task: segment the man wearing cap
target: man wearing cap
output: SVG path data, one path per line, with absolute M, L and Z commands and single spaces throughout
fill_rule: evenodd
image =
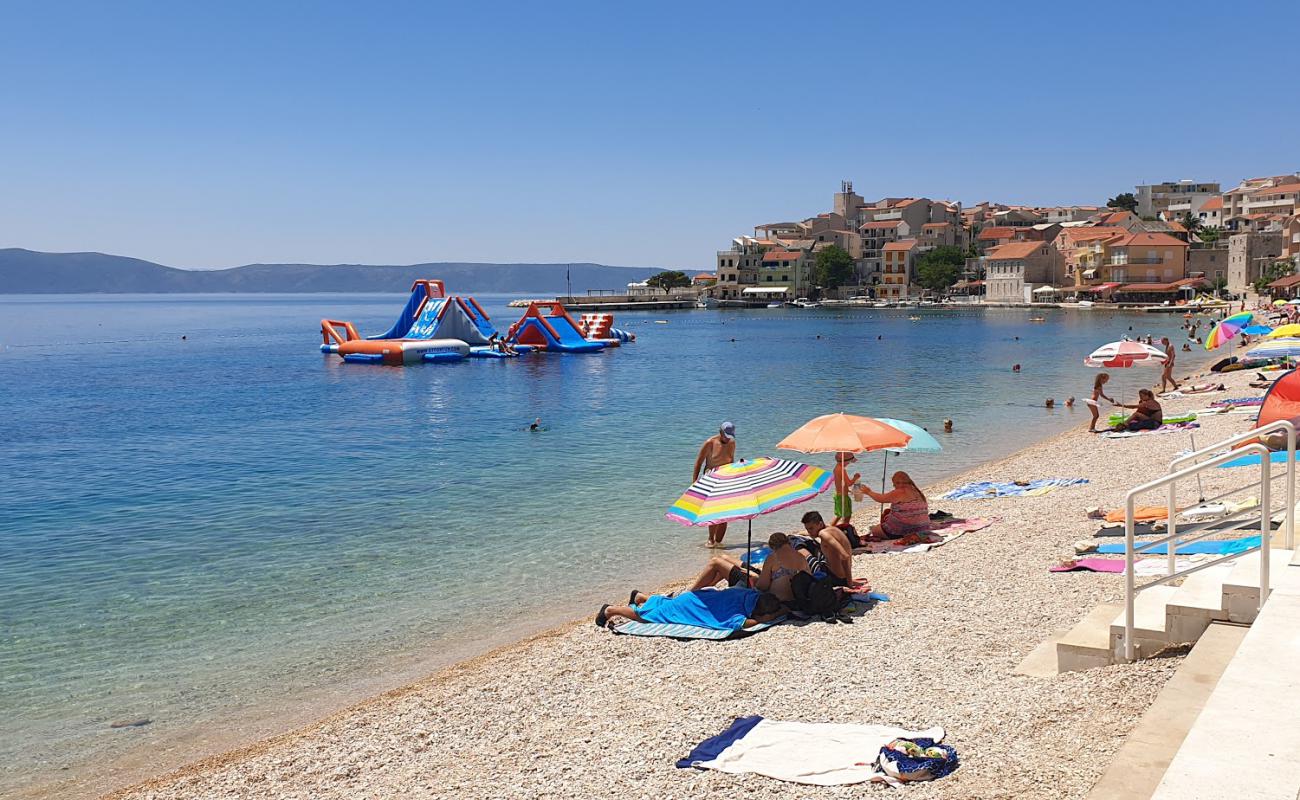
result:
M 707 439 L 701 447 L 694 468 L 692 483 L 698 479 L 702 470 L 707 471 L 731 463 L 735 460 L 735 425 L 728 420 L 721 425 L 718 434 Z M 708 529 L 708 547 L 712 548 L 721 547 L 723 538 L 727 529 L 727 522 L 710 525 Z

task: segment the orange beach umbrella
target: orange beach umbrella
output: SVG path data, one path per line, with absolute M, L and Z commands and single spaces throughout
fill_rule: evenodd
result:
M 904 447 L 912 438 L 909 434 L 877 419 L 840 413 L 835 413 L 817 417 L 809 421 L 778 443 L 777 448 L 809 453 L 849 452 L 853 453 Z

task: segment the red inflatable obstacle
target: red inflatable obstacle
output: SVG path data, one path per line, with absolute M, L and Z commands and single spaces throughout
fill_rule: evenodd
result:
M 535 302 L 530 304 L 520 320 L 510 327 L 507 333 L 507 340 L 514 344 L 530 345 L 553 352 L 595 352 L 605 348 L 606 343 L 589 341 L 577 324 L 566 312 L 562 304 L 555 302 L 539 304 Z

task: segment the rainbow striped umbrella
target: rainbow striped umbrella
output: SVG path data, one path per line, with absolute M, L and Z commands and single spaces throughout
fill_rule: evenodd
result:
M 796 461 L 764 457 L 736 462 L 708 471 L 692 484 L 667 512 L 666 517 L 687 526 L 702 526 L 739 520 L 749 520 L 749 544 L 746 549 L 747 554 L 752 548 L 752 519 L 811 499 L 825 491 L 832 483 L 831 472 Z
M 1253 312 L 1243 311 L 1225 318 L 1209 331 L 1204 342 L 1206 350 L 1218 348 L 1239 334 L 1245 328 L 1253 324 Z

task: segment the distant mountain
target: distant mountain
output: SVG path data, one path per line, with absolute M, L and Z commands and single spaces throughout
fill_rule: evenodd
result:
M 216 270 L 184 270 L 133 258 L 96 253 L 46 253 L 14 248 L 0 250 L 0 293 L 161 293 L 272 292 L 295 293 L 326 292 L 400 292 L 408 290 L 413 280 L 423 278 L 442 278 L 451 292 L 562 294 L 566 288 L 566 270 L 575 295 L 591 289 L 624 289 L 629 282 L 641 281 L 661 270 L 654 268 L 619 267 L 588 263 L 558 264 L 431 263 L 408 265 L 361 265 L 255 264 Z

